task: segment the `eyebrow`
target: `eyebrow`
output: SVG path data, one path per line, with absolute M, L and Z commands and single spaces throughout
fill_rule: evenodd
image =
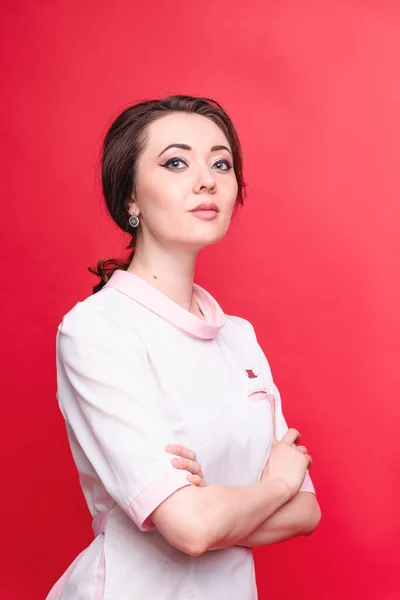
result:
M 189 145 L 181 143 L 174 143 L 169 145 L 157 156 L 159 157 L 170 148 L 178 148 L 191 151 L 192 147 Z M 227 147 L 223 145 L 216 145 L 211 147 L 211 152 L 223 150 L 227 150 L 230 154 L 232 154 L 228 147 Z

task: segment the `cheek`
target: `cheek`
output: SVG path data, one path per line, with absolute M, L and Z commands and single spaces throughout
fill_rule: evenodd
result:
M 237 181 L 235 176 L 233 184 L 233 194 L 234 198 L 233 202 L 237 201 L 236 200 L 239 189 Z
M 147 226 L 154 234 L 168 239 L 177 237 L 180 238 L 187 227 L 185 223 L 185 208 L 187 205 L 187 195 L 185 186 L 176 178 L 176 183 L 172 185 L 168 178 L 157 176 L 140 183 L 137 188 L 137 194 L 140 204 L 140 208 L 143 218 L 146 222 Z
M 238 190 L 238 185 L 236 177 L 233 171 L 228 175 L 221 179 L 220 185 L 221 189 L 224 189 L 225 194 L 230 196 L 233 202 L 235 201 L 237 196 Z
M 151 177 L 147 177 L 146 180 L 139 181 L 137 187 L 137 195 L 143 215 L 152 216 L 156 218 L 158 214 L 163 214 L 167 213 L 172 214 L 179 206 L 182 201 L 182 182 L 177 181 L 172 184 L 169 178 L 161 175 L 157 173 Z
M 226 211 L 231 212 L 235 205 L 237 199 L 238 189 L 238 185 L 235 177 L 226 182 L 226 183 L 221 190 L 223 196 L 223 200 Z

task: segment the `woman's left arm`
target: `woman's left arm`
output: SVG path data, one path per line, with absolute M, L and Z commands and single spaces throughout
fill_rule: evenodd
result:
M 275 544 L 300 536 L 308 536 L 315 530 L 321 518 L 321 511 L 318 503 L 315 494 L 308 492 L 303 492 L 299 491 L 295 497 L 284 505 L 265 521 L 245 539 L 241 540 L 237 545 L 252 547 L 257 547 Z M 213 546 L 212 550 L 220 549 Z

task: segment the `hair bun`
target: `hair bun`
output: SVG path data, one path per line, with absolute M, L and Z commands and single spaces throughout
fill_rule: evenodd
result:
M 134 252 L 131 252 L 127 260 L 120 259 L 116 258 L 112 258 L 108 259 L 100 258 L 97 262 L 96 267 L 90 266 L 88 267 L 88 271 L 100 278 L 100 282 L 96 284 L 93 288 L 93 294 L 101 290 L 111 277 L 115 270 L 119 269 L 126 270 L 131 262 Z

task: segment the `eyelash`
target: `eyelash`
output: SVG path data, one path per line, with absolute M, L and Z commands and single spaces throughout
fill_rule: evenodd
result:
M 224 159 L 222 159 L 215 162 L 214 165 L 219 163 L 223 163 L 227 165 L 227 169 L 216 169 L 222 171 L 224 171 L 222 170 L 228 171 L 232 169 L 232 165 L 229 160 Z M 175 161 L 179 161 L 185 163 L 187 167 L 186 163 L 183 159 L 176 157 L 172 157 L 174 158 L 169 159 L 165 164 L 161 165 L 162 167 L 169 168 L 169 165 Z M 178 171 L 183 169 L 169 169 Z

